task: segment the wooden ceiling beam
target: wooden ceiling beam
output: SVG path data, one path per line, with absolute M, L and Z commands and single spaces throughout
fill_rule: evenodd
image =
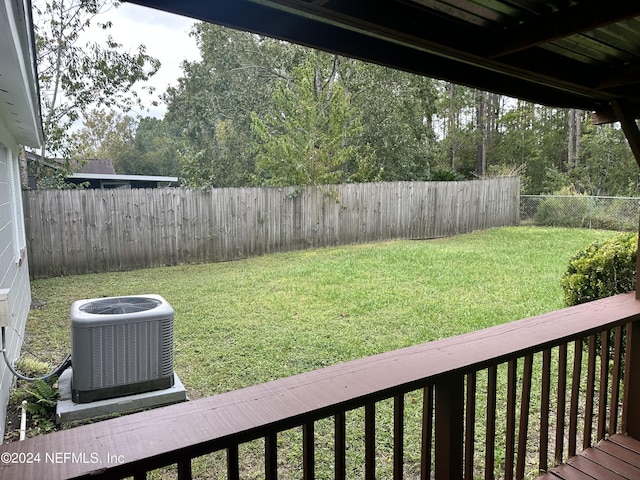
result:
M 592 123 L 595 125 L 600 125 L 614 123 L 620 121 L 618 115 L 613 109 L 611 105 L 606 108 L 600 109 L 593 112 L 592 117 Z M 625 106 L 626 114 L 629 117 L 636 118 L 636 119 L 640 118 L 640 105 L 627 103 Z
M 630 147 L 639 166 L 640 166 L 640 130 L 638 127 L 634 114 L 628 106 L 618 101 L 611 102 L 612 109 L 621 125 Z
M 613 71 L 604 79 L 597 86 L 598 89 L 608 89 L 633 85 L 640 83 L 640 64 L 634 64 L 632 65 L 628 65 L 623 68 Z
M 526 48 L 559 35 L 565 35 L 582 28 L 588 31 L 621 18 L 640 17 L 640 1 L 609 0 L 604 9 L 600 0 L 563 1 L 532 1 L 529 9 L 525 0 L 507 0 L 518 3 L 518 15 L 510 16 L 509 22 L 491 21 L 461 10 L 470 0 L 217 0 L 213 2 L 186 0 L 177 3 L 170 0 L 127 0 L 132 2 L 182 14 L 208 21 L 403 70 L 553 106 L 577 108 L 590 111 L 608 111 L 611 100 L 622 99 L 635 111 L 640 104 L 640 96 L 633 87 L 638 73 L 630 68 L 636 65 L 618 57 L 596 58 L 586 63 L 575 60 L 561 49 Z M 634 53 L 640 43 L 635 27 L 639 22 L 627 20 L 620 25 L 620 41 L 631 38 L 625 45 L 611 48 Z M 525 42 L 522 51 L 493 60 L 486 57 L 486 52 L 506 53 L 505 48 L 518 49 L 519 42 Z M 512 20 L 520 21 L 520 27 L 508 28 Z M 610 28 L 608 33 L 615 36 L 619 33 Z M 482 27 L 475 20 L 483 20 Z

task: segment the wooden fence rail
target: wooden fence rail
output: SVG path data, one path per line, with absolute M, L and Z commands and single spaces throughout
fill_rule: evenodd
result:
M 224 261 L 281 251 L 400 238 L 415 239 L 442 237 L 493 227 L 518 224 L 519 214 L 519 179 L 510 177 L 466 182 L 403 182 L 337 185 L 299 189 L 295 187 L 275 188 L 232 188 L 201 190 L 182 189 L 50 190 L 24 192 L 25 226 L 27 234 L 30 272 L 34 278 L 51 276 L 120 270 L 179 264 Z

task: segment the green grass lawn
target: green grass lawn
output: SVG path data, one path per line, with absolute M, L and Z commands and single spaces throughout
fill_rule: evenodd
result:
M 175 368 L 192 399 L 227 391 L 340 362 L 466 332 L 563 308 L 560 279 L 572 254 L 592 241 L 612 237 L 616 232 L 532 227 L 518 227 L 497 229 L 430 241 L 395 241 L 293 252 L 218 264 L 190 265 L 123 272 L 45 279 L 32 282 L 33 299 L 38 308 L 32 311 L 27 326 L 26 349 L 54 364 L 70 351 L 69 308 L 74 299 L 152 293 L 163 295 L 175 309 Z

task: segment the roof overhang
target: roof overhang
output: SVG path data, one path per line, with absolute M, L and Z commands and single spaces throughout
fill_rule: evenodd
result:
M 175 184 L 179 181 L 178 177 L 166 176 L 156 176 L 113 174 L 101 174 L 79 173 L 74 173 L 67 176 L 69 179 L 92 180 L 99 180 L 117 182 L 137 181 L 140 182 L 149 182 L 170 183 Z
M 132 0 L 139 4 L 344 55 L 427 76 L 552 106 L 577 108 L 596 112 L 603 121 L 616 120 L 611 102 L 621 103 L 635 118 L 640 117 L 640 2 L 625 0 L 591 0 L 571 1 L 537 0 L 265 0 L 218 0 L 214 2 L 155 0 Z
M 0 119 L 16 142 L 27 146 L 38 147 L 42 144 L 42 131 L 37 74 L 35 64 L 35 51 L 31 15 L 31 4 L 22 0 L 4 0 L 0 5 Z

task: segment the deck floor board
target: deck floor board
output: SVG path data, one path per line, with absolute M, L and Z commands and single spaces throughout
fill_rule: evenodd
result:
M 617 434 L 609 438 L 571 458 L 565 464 L 555 467 L 548 472 L 540 476 L 537 480 L 551 480 L 555 479 L 574 480 L 585 478 L 596 478 L 600 480 L 635 480 L 640 479 L 640 441 L 627 436 Z

